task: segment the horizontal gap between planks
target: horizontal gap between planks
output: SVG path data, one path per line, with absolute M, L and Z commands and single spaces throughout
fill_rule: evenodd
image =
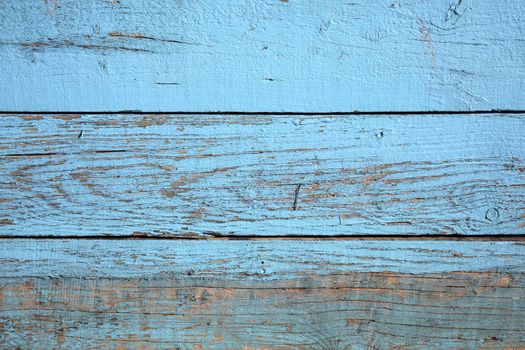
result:
M 77 114 L 88 115 L 111 114 L 126 114 L 149 115 L 164 115 L 168 114 L 177 115 L 299 115 L 379 115 L 377 116 L 386 115 L 461 115 L 484 114 L 493 114 L 497 113 L 504 114 L 525 114 L 525 110 L 516 110 L 494 109 L 492 110 L 449 111 L 444 110 L 428 111 L 375 111 L 325 112 L 280 112 L 258 111 L 249 112 L 235 111 L 210 111 L 206 112 L 200 111 L 149 111 L 133 110 L 111 111 L 0 111 L 0 115 L 23 114 L 36 114 L 65 115 Z
M 52 240 L 62 240 L 66 239 L 83 240 L 204 240 L 234 240 L 239 241 L 262 240 L 284 240 L 307 241 L 315 240 L 338 241 L 525 241 L 525 234 L 513 235 L 445 235 L 440 234 L 436 235 L 325 235 L 267 235 L 263 236 L 253 235 L 223 235 L 216 233 L 208 233 L 200 235 L 152 235 L 148 234 L 124 236 L 112 236 L 90 235 L 81 236 L 71 235 L 62 235 L 58 236 L 54 235 L 36 235 L 10 236 L 0 235 L 0 239 Z

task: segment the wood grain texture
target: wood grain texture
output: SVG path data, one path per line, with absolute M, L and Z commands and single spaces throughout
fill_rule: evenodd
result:
M 96 0 L 92 1 L 60 0 L 31 1 L 5 0 L 0 3 L 0 111 L 105 111 L 128 110 L 159 111 L 269 111 L 301 112 L 395 111 L 525 109 L 524 25 L 525 3 L 518 0 L 501 0 L 367 1 L 363 0 L 305 1 L 220 1 Z
M 351 349 L 523 349 L 525 345 L 525 244 L 509 242 L 480 242 L 356 241 L 350 242 L 224 241 L 0 240 L 0 341 L 2 349 Z
M 525 164 L 523 159 L 525 147 L 525 119 L 520 115 L 382 116 L 157 115 L 0 115 L 0 234 L 4 236 L 59 235 L 170 235 L 182 237 L 205 237 L 239 235 L 340 235 L 357 234 L 466 235 L 525 234 Z

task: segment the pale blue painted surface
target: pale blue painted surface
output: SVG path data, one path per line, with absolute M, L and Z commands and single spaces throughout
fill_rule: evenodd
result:
M 443 349 L 499 349 L 524 347 L 525 340 L 521 325 L 525 317 L 524 292 L 524 244 L 511 242 L 387 241 L 215 241 L 13 240 L 0 240 L 5 249 L 0 251 L 0 348 L 101 349 L 231 349 L 309 349 L 398 350 L 403 347 L 416 350 Z
M 128 115 L 36 116 L 6 115 L 0 117 L 0 197 L 5 199 L 0 208 L 0 234 L 13 236 L 84 235 L 109 235 L 124 236 L 140 233 L 159 235 L 268 235 L 414 234 L 505 235 L 524 234 L 525 163 L 525 119 L 519 115 L 491 115 L 417 116 L 212 116 L 176 115 L 154 116 Z M 295 210 L 293 206 L 297 185 L 301 183 Z
M 525 249 L 521 239 L 514 242 L 290 240 L 248 240 L 256 236 L 317 235 L 525 235 L 525 120 L 521 114 L 489 115 L 302 116 L 248 115 L 120 115 L 42 116 L 0 115 L 0 235 L 11 238 L 0 240 L 0 348 L 112 349 L 145 347 L 186 349 L 215 348 L 291 348 L 335 349 L 351 344 L 352 349 L 523 348 Z M 515 0 L 358 1 L 252 1 L 60 0 L 28 1 L 4 0 L 0 6 L 0 111 L 274 111 L 295 112 L 524 110 L 525 2 Z M 129 236 L 137 233 L 185 238 L 246 235 L 243 241 L 36 239 L 16 239 L 22 236 Z
M 69 278 L 101 278 L 110 276 L 114 278 L 190 278 L 204 281 L 229 280 L 286 281 L 314 275 L 328 276 L 356 272 L 368 273 L 381 272 L 422 275 L 453 272 L 478 272 L 525 273 L 525 245 L 521 242 L 481 242 L 435 241 L 349 241 L 327 240 L 310 241 L 282 240 L 249 241 L 133 240 L 22 240 L 0 239 L 0 276 L 8 278 L 38 277 Z
M 128 110 L 163 111 L 286 111 L 291 112 L 449 110 L 525 109 L 524 23 L 525 3 L 517 0 L 353 1 L 216 1 L 206 0 L 162 2 L 155 0 L 86 1 L 68 0 L 32 1 L 4 0 L 0 5 L 0 110 L 17 111 L 105 111 Z

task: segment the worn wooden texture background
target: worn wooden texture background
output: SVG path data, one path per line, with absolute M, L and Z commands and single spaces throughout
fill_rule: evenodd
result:
M 0 116 L 0 158 L 4 167 L 0 177 L 0 193 L 4 202 L 0 210 L 2 236 L 135 235 L 212 236 L 249 235 L 253 236 L 391 234 L 403 235 L 462 234 L 466 235 L 525 234 L 525 119 L 515 115 L 437 115 L 386 116 L 164 115 L 6 115 Z
M 525 2 L 518 0 L 434 0 L 430 1 L 396 0 L 313 1 L 281 0 L 240 1 L 180 0 L 52 0 L 30 1 L 6 0 L 0 2 L 0 110 L 17 111 L 104 111 L 127 110 L 160 111 L 277 111 L 294 112 L 450 110 L 525 109 L 523 93 L 525 86 L 524 62 Z
M 305 242 L 289 241 L 181 241 L 86 240 L 2 240 L 0 290 L 0 339 L 8 348 L 119 349 L 298 349 L 524 349 L 525 336 L 523 332 L 525 272 L 525 244 L 508 242 L 352 241 Z
M 313 1 L 55 0 L 30 1 L 0 1 L 0 296 L 0 349 L 242 349 L 379 350 L 442 349 L 525 350 L 525 23 L 525 2 L 517 0 L 353 1 Z

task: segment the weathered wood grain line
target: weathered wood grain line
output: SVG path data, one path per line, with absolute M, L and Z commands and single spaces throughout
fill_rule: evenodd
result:
M 518 0 L 504 0 L 364 1 L 291 1 L 269 0 L 253 2 L 209 1 L 105 0 L 83 1 L 70 0 L 30 1 L 4 0 L 0 4 L 0 111 L 106 111 L 129 110 L 162 111 L 276 111 L 300 112 L 319 111 L 395 111 L 525 109 L 524 22 L 525 4 Z
M 322 242 L 258 241 L 237 242 L 213 241 L 141 241 L 73 240 L 10 240 L 0 240 L 0 343 L 4 349 L 208 349 L 522 349 L 525 345 L 523 326 L 525 319 L 525 244 L 510 242 L 448 242 L 386 241 Z
M 7 236 L 155 235 L 195 237 L 242 235 L 390 235 L 516 235 L 525 233 L 525 128 L 525 119 L 520 115 L 361 116 L 177 115 L 109 115 L 0 115 L 0 235 Z

